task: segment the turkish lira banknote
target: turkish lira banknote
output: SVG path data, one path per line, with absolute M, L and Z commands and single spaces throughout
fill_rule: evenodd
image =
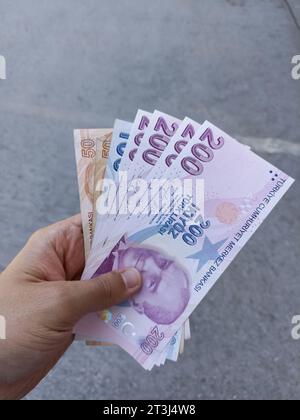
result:
M 92 243 L 96 216 L 95 211 L 95 182 L 100 182 L 104 177 L 107 160 L 109 156 L 109 152 L 112 133 L 111 129 L 83 129 L 79 130 L 74 130 L 74 140 L 77 171 L 81 210 L 83 225 L 85 252 L 86 258 L 88 257 Z
M 184 349 L 184 339 L 190 338 L 189 317 L 293 183 L 293 179 L 208 121 L 198 123 L 186 117 L 182 120 L 159 111 L 152 113 L 139 110 L 133 124 L 116 121 L 111 143 L 116 145 L 123 139 L 120 160 L 116 153 L 117 148 L 110 151 L 104 177 L 95 206 L 85 196 L 89 190 L 82 168 L 79 145 L 92 146 L 87 140 L 85 132 L 75 132 L 75 140 L 82 205 L 86 235 L 89 248 L 83 281 L 88 281 L 104 273 L 129 267 L 135 267 L 143 274 L 143 286 L 141 292 L 129 301 L 97 314 L 90 314 L 80 321 L 75 330 L 79 337 L 109 341 L 120 346 L 131 355 L 146 369 L 151 370 L 155 365 L 160 366 L 168 359 L 175 361 Z M 89 162 L 94 168 L 94 179 L 90 181 L 95 184 L 95 169 L 97 160 L 91 147 Z M 169 182 L 180 181 L 172 190 L 165 189 Z M 180 186 L 185 180 L 193 187 L 188 191 Z M 153 183 L 157 179 L 161 180 L 159 189 L 154 192 Z M 112 173 L 113 163 L 117 161 L 116 172 Z M 102 215 L 100 210 L 107 207 L 107 215 Z M 139 185 L 146 185 L 147 188 L 141 192 Z M 121 188 L 126 175 L 126 188 Z M 89 215 L 92 207 L 92 226 Z
M 125 121 L 117 120 L 116 121 L 113 129 L 95 129 L 75 130 L 74 135 L 75 149 L 80 197 L 86 259 L 88 258 L 96 226 L 101 231 L 105 225 L 105 221 L 102 217 L 97 217 L 96 204 L 101 197 L 104 177 L 108 178 L 115 181 L 118 170 L 124 154 L 131 129 L 133 124 Z M 179 337 L 176 336 L 165 351 L 167 360 L 177 360 L 179 351 L 178 343 Z M 105 346 L 113 344 L 104 341 L 106 336 L 103 334 L 100 342 L 98 337 L 89 336 L 86 342 L 89 346 Z M 185 329 L 179 336 L 184 340 L 184 335 Z M 98 340 L 96 341 L 90 340 L 93 338 Z M 84 337 L 77 336 L 82 340 Z M 187 324 L 186 328 L 190 328 Z

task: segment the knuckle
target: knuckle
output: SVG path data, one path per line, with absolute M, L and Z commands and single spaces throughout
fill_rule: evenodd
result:
M 125 284 L 123 288 L 123 281 L 121 281 L 122 278 L 119 272 L 111 272 L 99 278 L 99 286 L 101 289 L 100 293 L 103 299 L 102 303 L 105 307 L 109 307 L 114 305 L 119 298 L 124 294 Z
M 41 242 L 41 241 L 45 241 L 49 236 L 49 230 L 46 228 L 41 228 L 39 229 L 33 233 L 29 239 L 29 243 L 37 244 Z
M 106 307 L 112 306 L 111 305 L 113 301 L 113 290 L 112 279 L 110 275 L 106 275 L 99 279 L 99 286 L 101 290 L 101 295 L 103 299 L 103 300 L 102 304 Z
M 61 232 L 62 230 L 59 223 L 48 226 L 44 227 L 43 227 L 34 232 L 30 238 L 30 241 L 38 242 L 42 241 L 45 242 L 50 242 L 57 237 L 58 232 Z

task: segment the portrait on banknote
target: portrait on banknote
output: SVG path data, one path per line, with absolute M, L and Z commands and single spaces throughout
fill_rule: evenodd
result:
M 168 325 L 173 323 L 182 315 L 188 304 L 190 297 L 190 279 L 184 268 L 172 258 L 158 250 L 154 248 L 135 246 L 126 244 L 126 240 L 124 236 L 108 257 L 95 273 L 95 277 L 112 270 L 117 271 L 121 270 L 127 267 L 133 267 L 143 274 L 144 282 L 143 287 L 140 293 L 132 298 L 128 303 L 132 308 L 140 314 L 144 315 L 152 321 L 161 325 Z

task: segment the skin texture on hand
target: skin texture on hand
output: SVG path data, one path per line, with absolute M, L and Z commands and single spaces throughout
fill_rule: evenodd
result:
M 84 246 L 81 219 L 80 215 L 71 218 L 40 230 L 33 235 L 20 253 L 0 276 L 0 314 L 6 318 L 6 340 L 0 340 L 0 399 L 20 399 L 34 388 L 54 366 L 73 341 L 72 331 L 75 324 L 86 314 L 107 308 L 128 299 L 140 290 L 142 283 L 141 275 L 136 270 L 131 269 L 105 275 L 90 281 L 79 282 L 84 266 Z

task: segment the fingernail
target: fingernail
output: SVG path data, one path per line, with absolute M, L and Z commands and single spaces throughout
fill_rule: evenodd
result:
M 127 289 L 131 289 L 135 288 L 139 285 L 140 285 L 141 276 L 139 272 L 139 271 L 134 268 L 130 268 L 130 269 L 123 271 L 121 274 Z

